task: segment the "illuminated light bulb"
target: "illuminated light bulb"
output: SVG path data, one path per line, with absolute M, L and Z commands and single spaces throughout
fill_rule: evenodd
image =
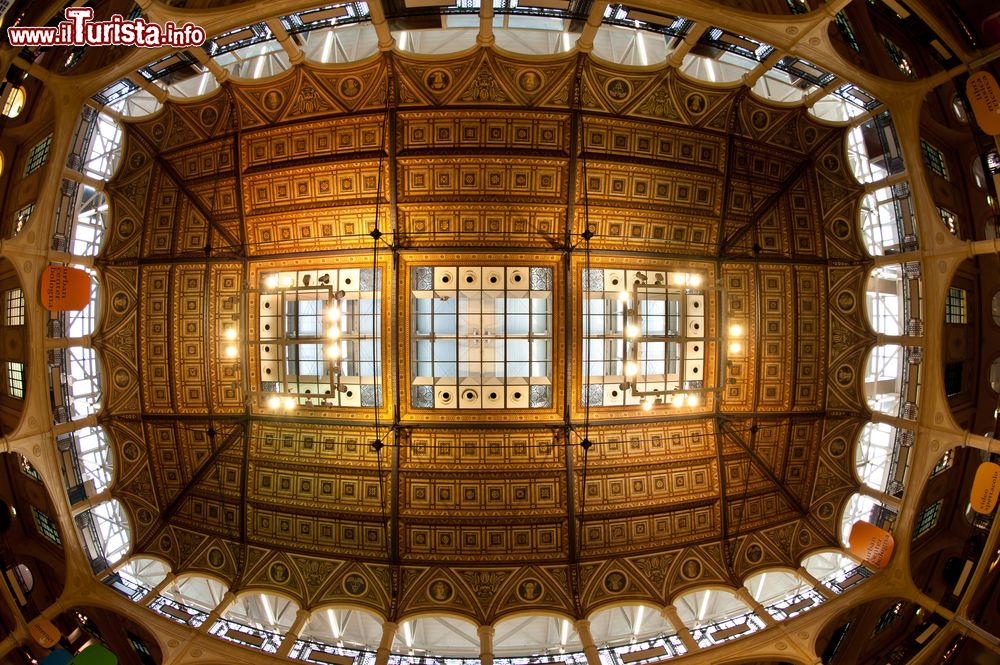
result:
M 685 284 L 686 275 L 681 273 L 671 273 L 671 283 L 677 286 L 681 286 Z
M 328 334 L 329 339 L 339 339 L 341 332 L 338 326 L 335 325 L 329 329 Z
M 238 333 L 235 327 L 230 327 L 225 330 L 224 335 L 226 339 L 231 341 L 237 339 Z
M 730 354 L 737 354 L 741 353 L 743 348 L 741 342 L 735 342 L 730 343 L 728 349 Z
M 624 375 L 627 377 L 632 377 L 636 375 L 638 371 L 638 366 L 636 362 L 632 361 L 627 361 L 624 366 Z
M 674 407 L 679 407 L 683 406 L 685 399 L 685 395 L 681 393 L 676 393 L 672 399 L 672 403 Z
M 646 399 L 642 401 L 642 409 L 645 411 L 651 411 L 653 407 L 653 401 L 650 399 Z
M 702 281 L 702 277 L 697 274 L 693 274 L 689 276 L 688 284 L 693 287 L 697 287 L 701 285 Z
M 729 331 L 730 336 L 735 337 L 742 337 L 744 333 L 744 330 L 741 324 L 734 324 L 730 326 Z
M 626 328 L 626 336 L 629 338 L 635 338 L 639 336 L 640 332 L 639 326 L 633 324 L 629 324 Z
M 285 410 L 293 410 L 296 406 L 297 403 L 295 399 L 290 397 L 284 399 L 283 405 Z
M 340 309 L 335 305 L 329 308 L 326 313 L 326 316 L 329 321 L 336 321 L 340 316 Z
M 224 350 L 225 356 L 228 358 L 236 358 L 238 354 L 238 348 L 234 345 L 227 345 Z
M 273 395 L 267 399 L 267 405 L 270 409 L 277 410 L 281 405 L 281 399 L 277 395 Z
M 340 349 L 338 345 L 332 345 L 327 348 L 327 357 L 332 360 L 339 359 L 341 354 Z
M 277 288 L 278 284 L 278 274 L 271 274 L 266 278 L 264 283 L 266 288 L 273 289 Z
M 618 300 L 623 303 L 629 301 L 631 296 L 628 291 L 622 291 L 618 292 Z
M 280 280 L 280 284 L 283 288 L 287 288 L 291 287 L 294 283 L 294 279 L 289 275 L 283 275 Z
M 700 397 L 696 394 L 689 394 L 686 399 L 687 406 L 694 407 L 699 406 L 700 402 Z

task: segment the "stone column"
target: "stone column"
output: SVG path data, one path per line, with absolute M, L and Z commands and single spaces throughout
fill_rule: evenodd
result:
M 236 596 L 233 592 L 227 591 L 219 603 L 209 614 L 207 619 L 198 628 L 203 632 L 208 632 L 225 611 L 235 602 Z
M 592 6 L 586 23 L 577 41 L 577 47 L 578 51 L 588 53 L 593 50 L 593 44 L 596 34 L 600 27 L 603 20 L 604 13 L 609 3 L 602 0 L 598 0 Z
M 836 594 L 810 573 L 803 567 L 799 567 L 796 571 L 798 577 L 812 586 L 812 588 L 822 595 L 828 600 L 835 598 Z
M 304 52 L 300 49 L 298 45 L 290 36 L 281 23 L 277 18 L 272 18 L 265 21 L 274 36 L 289 57 L 289 61 L 293 65 L 299 64 L 305 60 Z
M 387 665 L 391 650 L 392 643 L 398 629 L 398 623 L 387 621 L 382 624 L 382 633 L 379 645 L 376 651 L 375 665 Z
M 661 615 L 672 625 L 675 630 L 677 635 L 685 646 L 688 652 L 698 651 L 701 648 L 690 631 L 684 624 L 678 614 L 675 606 L 668 605 L 661 610 Z
M 672 67 L 680 67 L 685 57 L 701 38 L 703 34 L 707 31 L 709 24 L 703 21 L 695 24 L 684 38 L 682 42 L 671 54 L 667 60 L 668 65 Z
M 754 612 L 764 623 L 766 627 L 776 626 L 778 622 L 768 613 L 765 607 L 750 594 L 746 587 L 741 587 L 735 592 L 736 597 L 750 607 Z
M 311 613 L 304 609 L 299 609 L 296 615 L 294 622 L 284 636 L 280 645 L 275 655 L 279 657 L 288 657 L 297 639 L 299 634 L 311 617 Z
M 877 500 L 885 506 L 897 512 L 901 509 L 902 503 L 900 499 L 892 496 L 880 491 L 873 489 L 862 483 L 859 489 L 860 493 Z
M 495 627 L 488 625 L 483 625 L 478 627 L 478 632 L 480 647 L 480 657 L 481 665 L 493 665 L 494 655 L 493 639 L 495 634 Z
M 161 582 L 157 584 L 154 588 L 149 591 L 136 602 L 142 605 L 147 606 L 153 602 L 164 590 L 176 580 L 176 575 L 170 570 Z
M 590 630 L 590 622 L 586 619 L 581 619 L 574 622 L 574 626 L 581 641 L 588 665 L 601 665 L 601 660 Z

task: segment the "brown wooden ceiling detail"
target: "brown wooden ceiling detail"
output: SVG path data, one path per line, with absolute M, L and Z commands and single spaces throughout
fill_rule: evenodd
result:
M 705 86 L 669 68 L 625 69 L 570 55 L 525 60 L 484 48 L 472 56 L 428 59 L 389 54 L 349 66 L 299 67 L 268 81 L 229 82 L 207 99 L 168 103 L 155 117 L 126 123 L 124 166 L 108 187 L 113 222 L 98 263 L 108 305 L 96 340 L 105 373 L 104 422 L 115 445 L 117 474 L 112 488 L 131 516 L 137 550 L 167 559 L 175 570 L 211 573 L 237 586 L 282 589 L 308 607 L 348 601 L 387 615 L 446 608 L 485 623 L 529 605 L 579 614 L 615 598 L 664 603 L 686 589 L 709 583 L 732 584 L 766 566 L 796 566 L 805 553 L 837 543 L 841 505 L 856 485 L 851 448 L 865 413 L 859 360 L 874 341 L 864 322 L 863 286 L 867 271 L 856 222 L 861 189 L 848 173 L 844 130 L 813 121 L 803 109 L 768 105 L 737 87 Z M 578 351 L 555 344 L 556 407 L 539 417 L 457 412 L 444 420 L 406 410 L 407 362 L 398 359 L 384 393 L 389 423 L 398 386 L 403 385 L 400 425 L 379 459 L 371 449 L 370 414 L 335 410 L 279 420 L 250 407 L 246 390 L 255 383 L 253 352 L 245 363 L 224 360 L 216 323 L 252 315 L 255 306 L 244 288 L 264 266 L 324 261 L 331 265 L 368 264 L 376 204 L 382 229 L 402 262 L 447 260 L 456 248 L 475 249 L 478 261 L 499 262 L 514 254 L 554 265 L 557 283 L 576 295 L 583 265 L 579 236 L 588 218 L 593 230 L 591 267 L 698 266 L 726 289 L 711 305 L 750 323 L 748 354 L 734 362 L 721 399 L 680 420 L 643 420 L 638 410 L 592 409 L 588 460 L 578 445 L 581 408 L 563 409 L 563 391 L 580 395 Z M 558 292 L 555 319 L 573 331 L 581 303 Z M 408 299 L 403 290 L 396 324 L 405 348 Z M 406 358 L 384 334 L 383 358 Z M 525 580 L 542 589 L 537 598 L 523 596 Z M 395 102 L 386 118 L 387 89 Z

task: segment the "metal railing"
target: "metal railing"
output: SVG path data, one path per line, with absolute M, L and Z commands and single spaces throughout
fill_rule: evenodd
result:
M 150 588 L 122 577 L 119 573 L 113 573 L 104 579 L 103 583 L 131 600 L 137 602 L 150 592 Z
M 764 629 L 764 622 L 752 612 L 746 614 L 722 620 L 706 625 L 697 627 L 691 630 L 692 635 L 697 643 L 703 648 L 709 647 Z
M 792 618 L 800 614 L 815 608 L 825 602 L 826 598 L 820 593 L 814 589 L 807 589 L 807 590 L 790 598 L 786 598 L 765 607 L 769 614 L 776 620 L 783 620 Z
M 868 580 L 873 574 L 869 569 L 862 565 L 859 565 L 852 568 L 844 569 L 822 583 L 836 593 L 841 594 L 850 589 Z
M 158 595 L 148 607 L 155 612 L 172 620 L 178 623 L 189 625 L 193 627 L 197 627 L 204 623 L 208 618 L 208 613 L 182 604 L 172 599 L 162 595 Z
M 219 618 L 208 631 L 213 635 L 241 645 L 271 653 L 276 653 L 283 639 L 282 635 L 243 624 L 229 619 Z

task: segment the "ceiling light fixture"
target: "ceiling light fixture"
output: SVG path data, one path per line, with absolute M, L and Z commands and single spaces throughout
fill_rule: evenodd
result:
M 724 303 L 725 296 L 722 287 L 707 286 L 706 275 L 698 272 L 675 272 L 647 274 L 641 271 L 630 272 L 631 290 L 619 292 L 615 299 L 622 304 L 621 314 L 624 324 L 621 330 L 621 363 L 623 379 L 620 388 L 638 400 L 638 404 L 645 412 L 660 404 L 669 404 L 676 408 L 703 406 L 707 394 L 720 392 L 731 364 L 729 357 L 743 355 L 745 328 L 743 322 L 734 322 L 726 328 L 719 307 L 715 330 L 728 332 L 728 336 L 710 337 L 706 333 L 713 326 L 706 318 L 706 306 L 714 300 L 708 296 L 714 293 L 716 303 Z M 714 385 L 710 385 L 704 371 L 711 347 L 720 355 L 722 371 Z M 660 354 L 650 351 L 658 345 L 665 347 Z

